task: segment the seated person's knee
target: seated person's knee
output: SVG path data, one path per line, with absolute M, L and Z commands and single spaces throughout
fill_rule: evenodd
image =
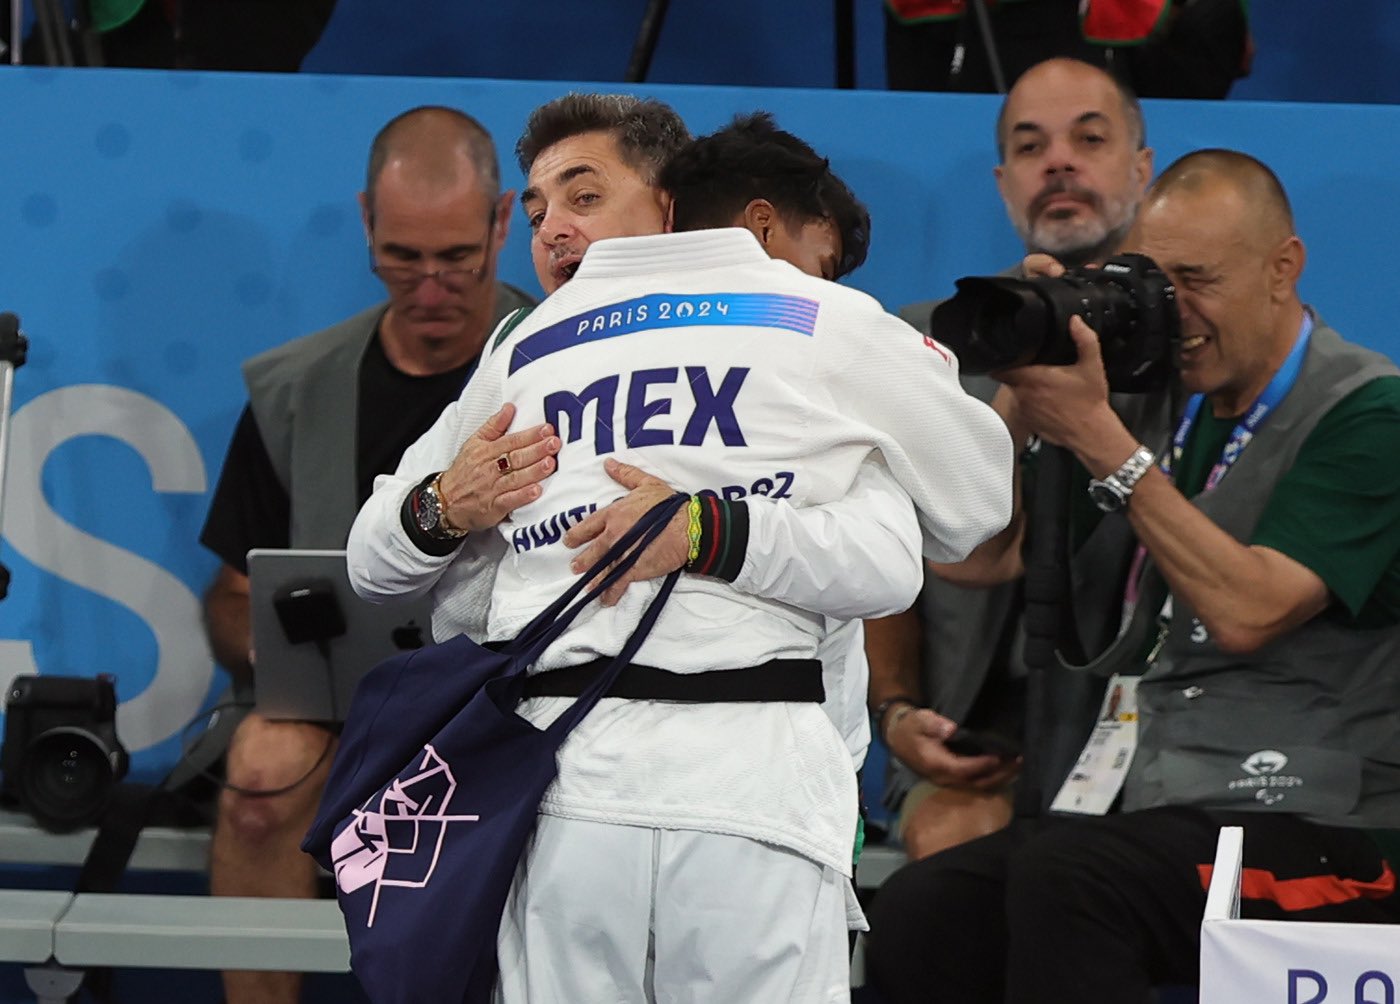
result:
M 221 825 L 226 825 L 242 839 L 260 842 L 292 825 L 303 830 L 320 797 L 330 759 L 328 745 L 335 739 L 321 727 L 299 722 L 273 722 L 251 715 L 239 728 L 230 746 L 227 767 L 227 786 L 221 796 L 219 806 Z

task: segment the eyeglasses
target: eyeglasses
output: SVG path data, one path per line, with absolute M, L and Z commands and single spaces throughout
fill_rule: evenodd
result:
M 372 239 L 369 249 L 370 271 L 377 276 L 394 292 L 401 294 L 410 294 L 416 291 L 424 281 L 431 278 L 448 292 L 458 293 L 481 282 L 488 270 L 492 241 L 494 237 L 494 215 L 493 211 L 480 264 L 473 267 L 449 266 L 430 271 L 414 265 L 391 265 L 380 262 L 376 254 Z
M 385 265 L 377 261 L 372 248 L 370 254 L 370 271 L 375 274 L 393 291 L 406 294 L 416 291 L 423 282 L 431 278 L 449 292 L 458 293 L 481 281 L 487 270 L 487 263 L 472 268 L 450 267 L 429 271 L 411 266 Z

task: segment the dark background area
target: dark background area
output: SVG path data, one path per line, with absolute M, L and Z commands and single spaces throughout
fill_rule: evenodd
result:
M 458 0 L 339 0 L 329 25 L 302 67 L 316 72 L 467 76 L 530 79 L 621 81 L 647 4 L 644 0 L 568 3 L 559 0 L 491 4 Z M 1350 0 L 1344 3 L 1320 3 L 1315 0 L 1256 0 L 1251 5 L 1251 23 L 1256 45 L 1252 73 L 1235 84 L 1230 99 L 1400 103 L 1400 4 L 1390 0 Z M 668 5 L 648 79 L 652 82 L 829 88 L 835 84 L 834 0 L 673 0 Z M 884 88 L 883 5 L 877 0 L 855 0 L 855 84 L 861 88 Z

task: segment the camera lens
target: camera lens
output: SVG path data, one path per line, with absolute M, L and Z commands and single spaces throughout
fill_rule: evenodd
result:
M 1030 365 L 1072 365 L 1079 354 L 1069 332 L 1070 319 L 1078 314 L 1097 332 L 1110 390 L 1139 392 L 1164 388 L 1171 373 L 1171 345 L 1180 339 L 1174 285 L 1149 257 L 1125 253 L 1106 260 L 1101 268 L 1074 269 L 1057 278 L 967 277 L 957 280 L 957 294 L 937 306 L 930 317 L 931 336 L 955 350 L 962 373 L 977 374 Z
M 82 728 L 54 728 L 36 738 L 27 749 L 20 772 L 22 800 L 38 822 L 52 830 L 71 829 L 96 821 L 105 806 L 115 777 L 108 751 L 99 739 Z

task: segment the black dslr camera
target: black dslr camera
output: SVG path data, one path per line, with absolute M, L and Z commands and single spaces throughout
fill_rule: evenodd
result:
M 967 277 L 956 281 L 957 293 L 932 311 L 931 336 L 956 351 L 962 372 L 977 374 L 1035 364 L 1070 365 L 1077 360 L 1077 352 L 1067 329 L 1072 316 L 1079 315 L 1098 333 L 1109 386 L 1113 391 L 1144 392 L 1164 387 L 1171 371 L 1173 350 L 1181 335 L 1174 285 L 1150 257 L 1125 253 L 1108 259 L 1101 268 L 1072 269 L 1059 278 Z
M 115 727 L 116 701 L 113 676 L 103 673 L 95 678 L 23 675 L 14 678 L 5 697 L 4 739 L 0 752 L 0 797 L 30 813 L 46 830 L 63 832 L 96 822 L 108 803 L 113 787 L 125 776 L 129 765 L 127 752 L 118 739 Z

